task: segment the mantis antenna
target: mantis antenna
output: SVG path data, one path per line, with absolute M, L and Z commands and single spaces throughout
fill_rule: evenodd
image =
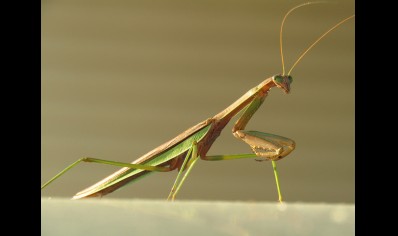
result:
M 324 33 L 316 40 L 302 53 L 293 65 L 289 71 L 287 75 L 291 75 L 290 74 L 293 69 L 304 56 L 307 52 L 311 49 L 323 38 L 329 33 L 342 24 L 355 16 L 356 15 L 349 16 L 351 17 L 346 18 L 335 25 Z M 285 75 L 284 59 L 283 52 L 282 40 L 283 36 L 282 35 L 284 23 L 288 15 L 296 9 L 307 5 L 321 3 L 325 3 L 327 2 L 323 2 L 319 1 L 320 2 L 307 2 L 299 5 L 293 8 L 286 13 L 282 21 L 280 32 L 280 50 L 282 65 L 282 75 Z

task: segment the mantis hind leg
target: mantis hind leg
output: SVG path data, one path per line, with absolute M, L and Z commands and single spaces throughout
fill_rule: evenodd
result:
M 112 165 L 116 166 L 127 167 L 135 169 L 139 169 L 151 171 L 166 172 L 171 171 L 172 169 L 168 167 L 156 166 L 152 166 L 140 164 L 136 164 L 120 162 L 106 160 L 88 157 L 83 157 L 85 158 L 81 158 L 67 167 L 56 175 L 51 179 L 44 184 L 42 185 L 41 189 L 45 188 L 45 187 L 58 178 L 74 167 L 78 164 L 82 162 L 91 162 L 95 163 Z

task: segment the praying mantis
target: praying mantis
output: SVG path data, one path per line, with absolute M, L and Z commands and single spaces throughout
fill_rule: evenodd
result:
M 295 144 L 294 140 L 277 135 L 264 133 L 257 131 L 246 131 L 245 128 L 251 118 L 265 100 L 271 88 L 275 87 L 280 89 L 286 93 L 290 93 L 290 87 L 293 79 L 290 73 L 297 64 L 310 49 L 321 39 L 328 33 L 353 17 L 351 16 L 341 21 L 316 40 L 297 60 L 288 72 L 289 73 L 285 73 L 282 46 L 282 33 L 283 25 L 288 15 L 297 8 L 310 4 L 311 3 L 305 3 L 292 8 L 285 16 L 282 22 L 280 34 L 280 46 L 283 70 L 281 74 L 272 76 L 251 89 L 228 107 L 216 115 L 201 122 L 185 131 L 176 137 L 152 150 L 131 163 L 125 163 L 86 157 L 78 160 L 66 168 L 42 186 L 42 189 L 56 179 L 81 162 L 90 162 L 107 164 L 124 167 L 123 168 L 88 188 L 76 194 L 73 199 L 102 196 L 112 192 L 122 187 L 130 182 L 138 179 L 153 171 L 158 172 L 165 172 L 174 170 L 178 170 L 177 176 L 168 197 L 169 200 L 174 200 L 181 187 L 192 169 L 199 159 L 212 161 L 217 160 L 224 160 L 248 158 L 260 158 L 263 160 L 271 160 L 276 180 L 279 201 L 282 202 L 282 197 L 279 184 L 278 175 L 276 168 L 276 161 L 282 159 L 294 150 Z M 228 155 L 206 156 L 213 143 L 219 136 L 221 132 L 233 117 L 242 112 L 234 126 L 232 132 L 235 137 L 243 141 L 249 145 L 254 152 L 249 154 Z

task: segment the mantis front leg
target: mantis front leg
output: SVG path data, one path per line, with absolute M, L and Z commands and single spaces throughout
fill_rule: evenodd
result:
M 256 96 L 253 100 L 247 107 L 243 114 L 238 120 L 234 126 L 232 130 L 234 136 L 239 139 L 247 143 L 251 147 L 253 151 L 257 156 L 265 158 L 272 161 L 280 160 L 294 150 L 295 146 L 295 142 L 293 140 L 277 135 L 265 133 L 258 131 L 248 131 L 244 130 L 244 129 L 254 113 L 256 112 L 263 102 L 267 94 L 260 91 L 258 96 Z

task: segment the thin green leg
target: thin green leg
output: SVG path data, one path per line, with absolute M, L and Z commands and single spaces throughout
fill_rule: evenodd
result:
M 192 158 L 192 162 L 190 162 L 190 163 L 187 170 L 182 179 L 180 183 L 177 187 L 173 195 L 172 196 L 172 200 L 174 200 L 176 195 L 179 191 L 186 178 L 190 172 L 193 168 L 194 165 L 197 161 L 199 159 L 198 156 Z
M 61 176 L 69 170 L 74 167 L 81 162 L 90 162 L 104 164 L 112 165 L 116 166 L 127 167 L 135 169 L 139 169 L 151 171 L 165 172 L 170 171 L 170 167 L 147 166 L 149 165 L 135 164 L 127 163 L 112 161 L 100 159 L 87 157 L 85 157 L 78 160 L 67 167 L 43 185 L 41 188 L 42 189 Z
M 181 175 L 184 170 L 186 165 L 187 165 L 189 159 L 190 159 L 192 151 L 192 148 L 190 148 L 187 153 L 179 171 L 173 185 L 171 190 L 168 196 L 167 200 L 169 200 L 171 199 L 173 194 L 176 190 L 176 186 L 178 185 Z M 172 200 L 174 200 L 173 198 Z
M 202 157 L 201 159 L 209 161 L 229 160 L 240 159 L 249 158 L 253 158 L 258 157 L 257 155 L 253 153 L 248 153 L 250 154 L 243 154 L 225 155 L 218 155 Z M 265 160 L 267 160 L 266 158 Z
M 247 158 L 259 157 L 255 154 L 238 154 L 234 155 L 223 155 L 207 156 L 201 159 L 211 161 L 226 160 L 240 159 Z M 282 202 L 282 198 L 279 181 L 278 174 L 275 161 L 272 161 L 272 164 L 275 177 L 278 194 L 278 199 L 281 204 Z M 265 159 L 263 160 L 267 160 L 269 159 Z
M 274 161 L 272 161 L 272 164 L 274 172 L 276 183 L 278 194 L 278 198 L 280 203 L 282 203 L 282 197 L 280 188 L 278 175 L 276 166 L 276 162 Z
M 197 160 L 199 159 L 197 155 L 197 143 L 195 142 L 191 148 L 189 150 L 179 171 L 170 193 L 167 199 L 168 200 L 174 201 L 175 197 L 180 189 L 182 185 L 192 169 Z M 180 180 L 182 173 L 186 168 L 186 172 L 184 175 L 181 180 Z

